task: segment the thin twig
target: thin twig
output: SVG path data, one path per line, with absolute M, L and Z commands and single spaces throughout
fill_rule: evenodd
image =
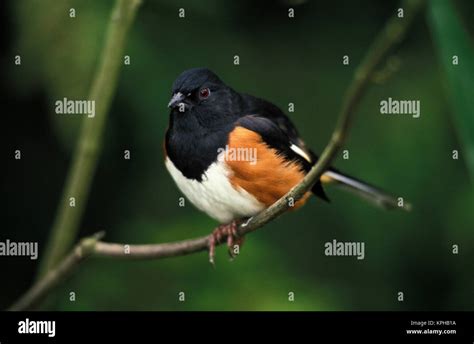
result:
M 251 219 L 246 223 L 239 226 L 238 234 L 242 236 L 258 229 L 284 212 L 307 192 L 311 189 L 314 184 L 331 163 L 347 136 L 349 128 L 357 106 L 360 102 L 363 94 L 369 84 L 375 69 L 394 45 L 400 41 L 411 23 L 416 13 L 424 5 L 424 0 L 404 0 L 401 6 L 404 10 L 405 18 L 395 16 L 389 20 L 384 29 L 379 35 L 356 71 L 354 78 L 346 94 L 336 127 L 327 146 L 316 164 L 300 183 L 274 204 Z M 63 261 L 59 266 L 47 273 L 45 277 L 36 283 L 12 306 L 9 310 L 23 310 L 32 308 L 36 305 L 55 287 L 82 262 L 87 258 L 92 256 L 131 259 L 155 259 L 185 255 L 201 251 L 207 250 L 210 236 L 206 236 L 177 242 L 152 245 L 128 245 L 102 242 L 95 236 L 83 240 L 76 247 Z
M 94 175 L 101 150 L 104 129 L 113 95 L 117 86 L 120 67 L 123 60 L 123 54 L 126 38 L 136 13 L 140 0 L 117 0 L 112 11 L 107 30 L 104 47 L 102 51 L 99 67 L 92 84 L 89 100 L 96 101 L 96 113 L 94 118 L 84 118 L 79 139 L 74 154 L 56 216 L 45 251 L 46 255 L 41 261 L 39 271 L 39 278 L 52 268 L 61 260 L 71 247 L 76 238 L 81 219 L 86 205 L 91 183 Z M 71 196 L 75 198 L 75 206 L 69 206 Z
M 44 299 L 53 288 L 59 284 L 75 271 L 77 267 L 95 251 L 95 246 L 98 240 L 103 235 L 98 235 L 82 239 L 80 243 L 68 254 L 56 268 L 49 271 L 46 275 L 33 285 L 16 303 L 11 306 L 8 310 L 15 311 L 33 309 L 38 303 Z

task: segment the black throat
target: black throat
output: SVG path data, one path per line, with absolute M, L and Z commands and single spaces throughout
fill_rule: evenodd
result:
M 168 157 L 186 178 L 202 181 L 204 174 L 212 163 L 216 162 L 220 147 L 224 149 L 228 141 L 228 137 L 233 128 L 233 123 L 236 121 L 229 118 L 222 119 L 216 116 L 212 125 L 199 121 L 200 117 L 190 113 L 180 113 L 177 111 L 172 111 L 170 118 L 170 124 L 166 134 L 165 142 L 165 146 Z M 214 117 L 207 114 L 206 118 L 210 118 Z

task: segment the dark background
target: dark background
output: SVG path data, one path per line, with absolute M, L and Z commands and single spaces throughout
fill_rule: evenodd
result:
M 339 190 L 329 189 L 330 205 L 313 199 L 301 210 L 287 214 L 248 237 L 239 257 L 230 263 L 223 248 L 218 249 L 216 270 L 207 263 L 207 253 L 158 261 L 136 262 L 95 259 L 88 262 L 48 299 L 45 309 L 64 310 L 473 310 L 474 286 L 472 263 L 474 256 L 474 196 L 465 161 L 451 159 L 453 148 L 462 151 L 446 90 L 448 86 L 430 36 L 425 14 L 421 14 L 389 61 L 397 67 L 387 79 L 372 84 L 362 102 L 345 148 L 350 151 L 350 160 L 338 158 L 334 166 L 412 201 L 413 212 L 385 212 Z M 145 1 L 139 11 L 124 53 L 131 56 L 131 66 L 123 66 L 106 130 L 105 144 L 81 227 L 80 237 L 105 229 L 108 241 L 128 243 L 153 243 L 183 239 L 207 234 L 217 224 L 188 204 L 183 209 L 177 205 L 181 195 L 163 165 L 162 142 L 168 119 L 167 105 L 173 80 L 186 68 L 204 66 L 213 70 L 234 89 L 268 99 L 287 111 L 289 101 L 295 103 L 295 112 L 289 114 L 310 147 L 320 153 L 331 135 L 343 96 L 358 63 L 379 30 L 398 7 L 398 1 L 309 1 L 295 7 L 296 18 L 287 19 L 288 4 L 274 1 Z M 54 102 L 64 97 L 85 100 L 93 77 L 113 1 L 72 0 L 20 1 L 1 2 L 1 41 L 0 88 L 2 111 L 2 212 L 0 240 L 39 241 L 40 259 L 53 221 L 82 117 L 54 114 Z M 0 307 L 7 307 L 33 282 L 38 262 L 26 258 L 0 257 Z M 421 100 L 421 118 L 380 115 L 379 102 L 388 98 Z M 366 259 L 324 256 L 325 241 L 365 241 Z M 454 1 L 455 8 L 471 37 L 474 30 L 474 2 Z M 14 55 L 22 55 L 22 66 L 14 66 Z M 342 65 L 342 55 L 350 55 L 350 66 Z M 22 149 L 22 160 L 14 160 L 14 150 Z M 131 149 L 131 160 L 123 160 L 123 150 Z M 180 6 L 186 9 L 186 19 L 177 17 Z M 178 292 L 186 292 L 186 302 L 178 302 Z M 396 301 L 399 290 L 405 293 L 405 302 Z M 452 255 L 452 244 L 459 244 L 459 255 Z M 233 65 L 233 55 L 240 55 L 240 66 Z M 76 292 L 76 302 L 69 302 L 69 292 Z M 295 292 L 295 302 L 288 302 L 288 292 Z M 76 8 L 76 18 L 69 18 L 70 7 Z

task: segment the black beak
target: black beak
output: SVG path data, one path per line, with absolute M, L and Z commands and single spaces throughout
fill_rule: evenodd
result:
M 174 94 L 168 104 L 168 107 L 173 109 L 179 107 L 185 98 L 185 96 L 180 92 L 178 92 Z

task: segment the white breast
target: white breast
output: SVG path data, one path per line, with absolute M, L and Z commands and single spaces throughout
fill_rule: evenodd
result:
M 168 157 L 165 163 L 168 170 L 181 191 L 196 207 L 221 223 L 228 223 L 235 219 L 252 216 L 258 213 L 266 207 L 244 189 L 237 190 L 232 186 L 229 180 L 231 173 L 226 166 L 224 161 L 218 161 L 210 165 L 201 182 L 186 178 L 175 166 Z

